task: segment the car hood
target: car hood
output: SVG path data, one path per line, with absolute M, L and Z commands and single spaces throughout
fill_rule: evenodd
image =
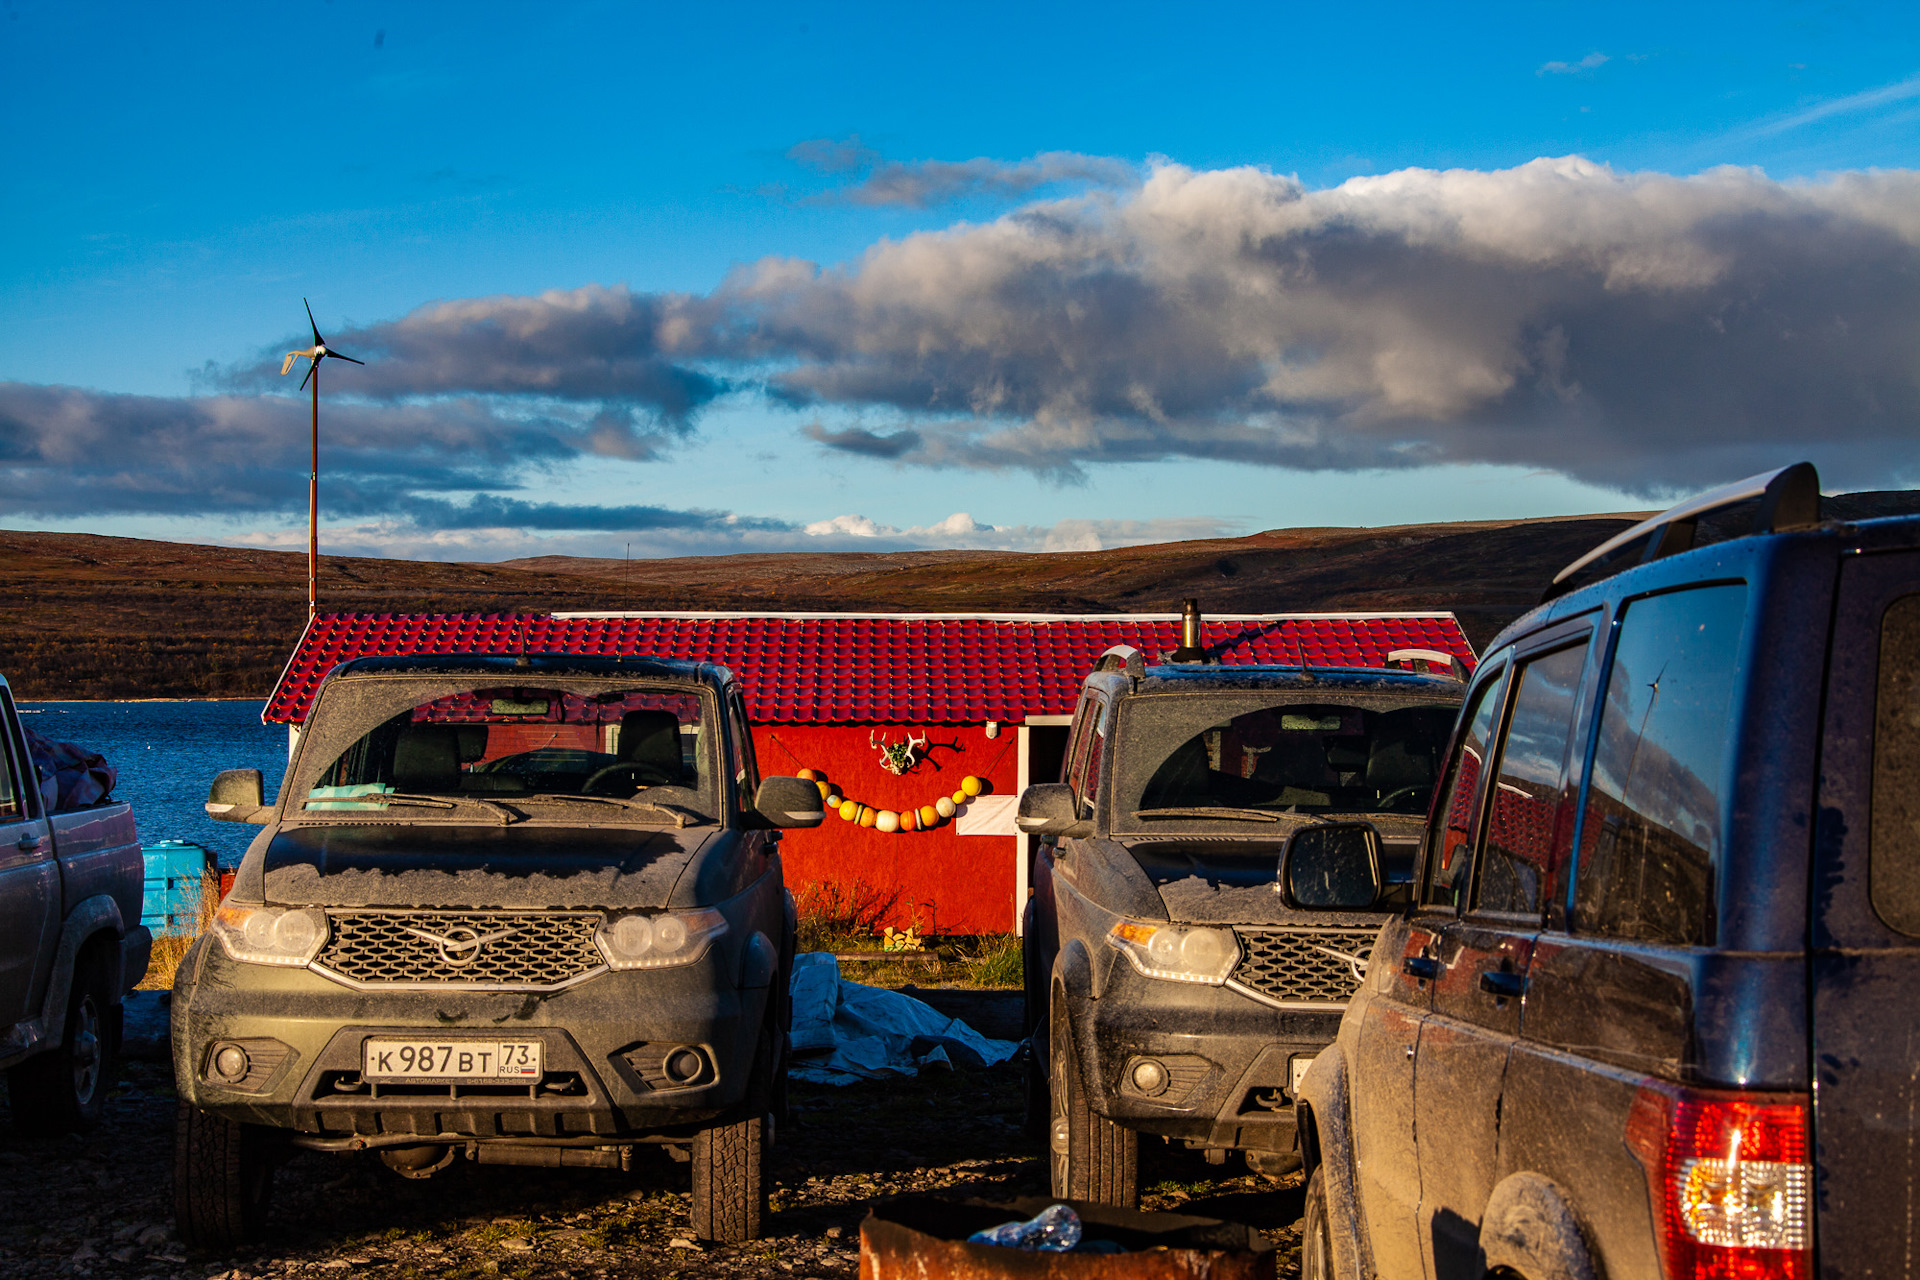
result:
M 263 861 L 265 900 L 286 904 L 328 906 L 421 906 L 487 908 L 659 908 L 668 906 L 676 882 L 714 832 L 620 828 L 542 827 L 485 828 L 417 825 L 302 826 L 278 831 L 258 855 Z

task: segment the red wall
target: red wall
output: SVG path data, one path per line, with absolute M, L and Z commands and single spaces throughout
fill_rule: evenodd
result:
M 885 893 L 901 890 L 892 924 L 916 923 L 923 933 L 948 935 L 1008 932 L 1013 928 L 1017 837 L 957 835 L 957 817 L 930 831 L 887 833 L 857 826 L 829 813 L 820 829 L 785 831 L 781 846 L 786 886 L 804 901 L 803 887 L 810 882 L 858 883 Z M 803 767 L 822 771 L 838 792 L 877 809 L 919 808 L 959 789 L 961 779 L 970 774 L 989 780 L 995 795 L 1013 794 L 1018 765 L 1018 726 L 1002 725 L 998 738 L 988 739 L 982 726 L 881 726 L 876 730 L 890 741 L 925 734 L 930 741 L 913 770 L 896 777 L 880 764 L 878 751 L 867 742 L 871 726 L 761 724 L 752 729 L 761 776 L 796 773 Z

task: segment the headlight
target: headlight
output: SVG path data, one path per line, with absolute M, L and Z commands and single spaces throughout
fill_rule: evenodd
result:
M 610 968 L 617 970 L 645 969 L 682 965 L 697 961 L 706 951 L 711 941 L 727 931 L 726 921 L 717 910 L 665 913 L 656 915 L 630 914 L 606 916 L 596 931 L 595 942 Z
M 316 909 L 288 909 L 258 906 L 222 905 L 216 913 L 211 929 L 228 955 L 238 962 L 300 967 L 313 960 L 328 938 L 328 927 L 324 913 Z
M 1136 970 L 1144 976 L 1182 982 L 1221 985 L 1231 973 L 1240 958 L 1238 942 L 1231 930 L 1158 924 L 1122 919 L 1111 928 L 1106 943 L 1125 954 Z

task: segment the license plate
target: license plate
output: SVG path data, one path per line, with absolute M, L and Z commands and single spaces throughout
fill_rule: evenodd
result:
M 1308 1056 L 1295 1056 L 1290 1061 L 1290 1093 L 1294 1098 L 1298 1096 L 1302 1080 L 1316 1058 Z
M 542 1041 L 491 1041 L 369 1038 L 363 1042 L 363 1078 L 376 1081 L 403 1080 L 504 1080 L 539 1079 L 542 1075 Z

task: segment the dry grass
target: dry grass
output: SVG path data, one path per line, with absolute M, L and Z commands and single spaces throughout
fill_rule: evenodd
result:
M 150 963 L 146 974 L 138 985 L 138 990 L 166 990 L 172 987 L 176 969 L 192 945 L 210 926 L 219 901 L 219 882 L 216 872 L 202 874 L 194 928 L 191 933 L 157 935 L 153 940 Z
M 898 887 L 885 891 L 857 879 L 852 881 L 816 881 L 803 884 L 795 895 L 798 914 L 797 950 L 838 952 L 880 949 L 882 930 L 891 922 L 903 891 Z

